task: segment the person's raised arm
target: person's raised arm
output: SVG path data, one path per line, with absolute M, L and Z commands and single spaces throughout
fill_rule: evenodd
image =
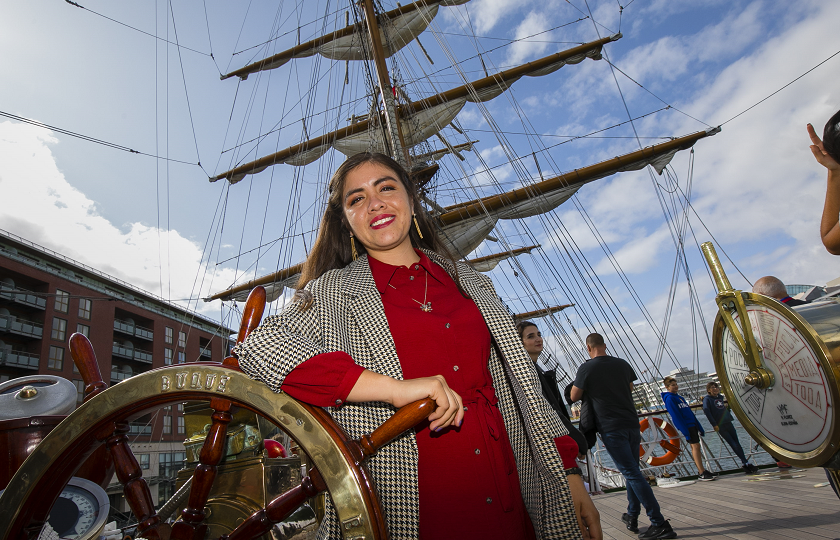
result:
M 347 402 L 357 402 L 380 401 L 399 407 L 427 397 L 431 398 L 437 403 L 437 408 L 429 417 L 431 429 L 436 431 L 450 425 L 460 426 L 464 416 L 463 404 L 460 396 L 448 386 L 443 376 L 439 375 L 428 377 L 404 380 L 399 380 L 367 370 L 364 370 L 347 396 Z
M 807 130 L 812 143 L 810 148 L 817 162 L 824 166 L 828 170 L 827 179 L 826 197 L 820 227 L 820 233 L 822 241 L 827 251 L 835 255 L 840 255 L 840 225 L 837 220 L 840 215 L 840 164 L 827 153 L 822 141 L 815 131 L 812 125 L 808 123 Z

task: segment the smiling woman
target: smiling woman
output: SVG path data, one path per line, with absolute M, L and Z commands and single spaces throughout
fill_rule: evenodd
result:
M 486 276 L 444 254 L 432 223 L 419 208 L 416 190 L 404 168 L 386 155 L 365 153 L 354 156 L 341 165 L 330 182 L 330 196 L 315 245 L 307 260 L 295 299 L 277 316 L 269 318 L 234 351 L 247 374 L 306 403 L 330 408 L 333 416 L 352 436 L 388 419 L 397 407 L 430 396 L 438 405 L 427 421 L 384 448 L 369 462 L 392 538 L 601 538 L 599 515 L 587 493 L 574 459 L 578 448 L 555 413 L 543 398 L 535 367 L 517 338 L 512 319 Z M 340 537 L 340 529 L 330 503 L 320 536 Z

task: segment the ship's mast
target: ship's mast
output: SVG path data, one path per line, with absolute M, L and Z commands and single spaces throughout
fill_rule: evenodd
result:
M 406 168 L 410 166 L 409 154 L 405 144 L 396 110 L 394 96 L 390 81 L 376 17 L 372 0 L 363 0 L 361 3 L 364 10 L 371 43 L 371 48 L 376 69 L 380 92 L 384 108 L 385 123 L 391 155 Z

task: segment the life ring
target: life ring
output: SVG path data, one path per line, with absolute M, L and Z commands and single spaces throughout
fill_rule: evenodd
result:
M 640 421 L 640 431 L 643 432 L 650 427 L 649 420 L 656 424 L 657 431 L 662 430 L 667 435 L 668 439 L 659 440 L 659 446 L 666 450 L 666 454 L 662 456 L 655 456 L 653 453 L 654 444 L 640 445 L 640 459 L 652 466 L 660 466 L 670 464 L 677 458 L 680 453 L 680 438 L 678 433 L 672 424 L 667 421 L 660 418 L 652 417 L 650 418 L 645 418 Z

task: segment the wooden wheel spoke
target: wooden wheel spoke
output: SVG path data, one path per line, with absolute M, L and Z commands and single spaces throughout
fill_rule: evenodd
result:
M 222 536 L 220 540 L 251 540 L 269 532 L 275 524 L 284 520 L 303 504 L 307 499 L 313 497 L 327 489 L 326 485 L 317 469 L 309 470 L 309 475 L 302 480 L 301 484 L 285 492 L 267 504 L 266 508 L 255 513 L 237 527 L 228 535 Z
M 213 410 L 211 427 L 208 432 L 199 455 L 199 462 L 194 471 L 187 505 L 181 513 L 181 519 L 172 526 L 172 538 L 180 540 L 204 539 L 206 526 L 201 524 L 205 518 L 205 510 L 218 470 L 219 464 L 224 457 L 227 445 L 227 429 L 232 418 L 231 411 L 232 405 L 230 401 L 219 399 L 212 399 L 210 405 Z M 246 302 L 236 342 L 240 343 L 259 325 L 265 306 L 266 295 L 264 287 L 257 287 L 251 291 Z M 238 360 L 232 355 L 223 360 L 224 365 L 238 368 Z
M 142 477 L 142 471 L 128 444 L 129 423 L 121 421 L 104 425 L 96 435 L 97 439 L 106 441 L 105 445 L 109 451 L 118 480 L 123 486 L 124 494 L 129 505 L 138 521 L 138 533 L 144 537 L 165 540 L 169 539 L 169 526 L 162 523 L 154 509 L 153 499 L 147 482 Z M 88 401 L 106 389 L 108 385 L 103 381 L 93 348 L 87 337 L 79 333 L 74 333 L 69 340 L 70 354 L 85 382 L 85 394 L 84 401 Z

